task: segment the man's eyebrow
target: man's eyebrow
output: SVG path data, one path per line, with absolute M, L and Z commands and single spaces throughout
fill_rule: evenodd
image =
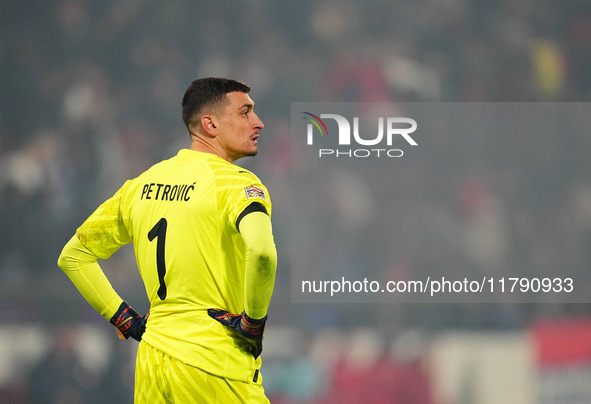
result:
M 254 109 L 254 105 L 256 104 L 253 103 L 246 103 L 244 104 L 238 108 L 240 109 L 245 108 L 250 109 L 248 110 Z

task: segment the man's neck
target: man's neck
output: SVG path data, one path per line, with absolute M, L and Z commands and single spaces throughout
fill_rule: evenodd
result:
M 225 152 L 222 147 L 220 147 L 217 143 L 213 143 L 205 142 L 198 138 L 194 137 L 191 145 L 190 149 L 201 152 L 213 154 L 231 163 L 235 162 Z

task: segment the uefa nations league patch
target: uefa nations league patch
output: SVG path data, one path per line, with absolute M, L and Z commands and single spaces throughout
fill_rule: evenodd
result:
M 244 189 L 246 194 L 247 199 L 259 198 L 263 199 L 267 199 L 263 188 L 258 187 L 254 185 L 250 185 L 252 186 L 249 186 Z

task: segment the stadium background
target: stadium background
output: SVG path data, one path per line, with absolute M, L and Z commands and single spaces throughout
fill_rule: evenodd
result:
M 238 162 L 255 171 L 273 193 L 276 240 L 280 259 L 265 348 L 264 382 L 272 403 L 485 403 L 591 403 L 591 309 L 585 304 L 455 305 L 322 305 L 290 303 L 289 231 L 290 101 L 589 101 L 591 97 L 591 5 L 586 1 L 529 0 L 495 1 L 480 0 L 236 2 L 62 0 L 3 2 L 0 15 L 0 297 L 0 403 L 131 403 L 134 343 L 117 341 L 111 327 L 87 305 L 55 264 L 61 248 L 84 218 L 125 180 L 189 144 L 180 117 L 180 97 L 189 81 L 201 76 L 231 76 L 249 83 L 265 128 L 259 157 Z M 400 231 L 434 247 L 421 256 L 395 256 L 393 271 L 435 267 L 490 266 L 519 261 L 524 269 L 540 267 L 587 272 L 591 263 L 591 137 L 564 133 L 535 145 L 501 136 L 487 139 L 488 155 L 454 164 L 451 148 L 448 162 L 425 160 L 419 176 L 426 191 L 431 184 L 426 173 L 435 170 L 452 184 L 442 201 L 412 200 L 422 214 Z M 130 247 L 102 263 L 117 291 L 142 312 L 148 308 Z M 436 249 L 450 221 L 466 231 L 465 242 L 454 249 Z M 531 160 L 512 159 L 511 149 L 535 147 Z M 436 222 L 435 232 L 415 233 L 417 222 L 422 230 Z M 455 139 L 440 139 L 443 149 Z

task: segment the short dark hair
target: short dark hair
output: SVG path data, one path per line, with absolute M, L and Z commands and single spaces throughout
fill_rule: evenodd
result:
M 182 101 L 182 117 L 183 121 L 189 130 L 195 116 L 201 112 L 206 107 L 216 107 L 220 106 L 227 101 L 226 94 L 232 92 L 240 92 L 247 93 L 250 91 L 250 87 L 244 83 L 233 79 L 211 77 L 194 80 L 189 86 L 185 92 Z

